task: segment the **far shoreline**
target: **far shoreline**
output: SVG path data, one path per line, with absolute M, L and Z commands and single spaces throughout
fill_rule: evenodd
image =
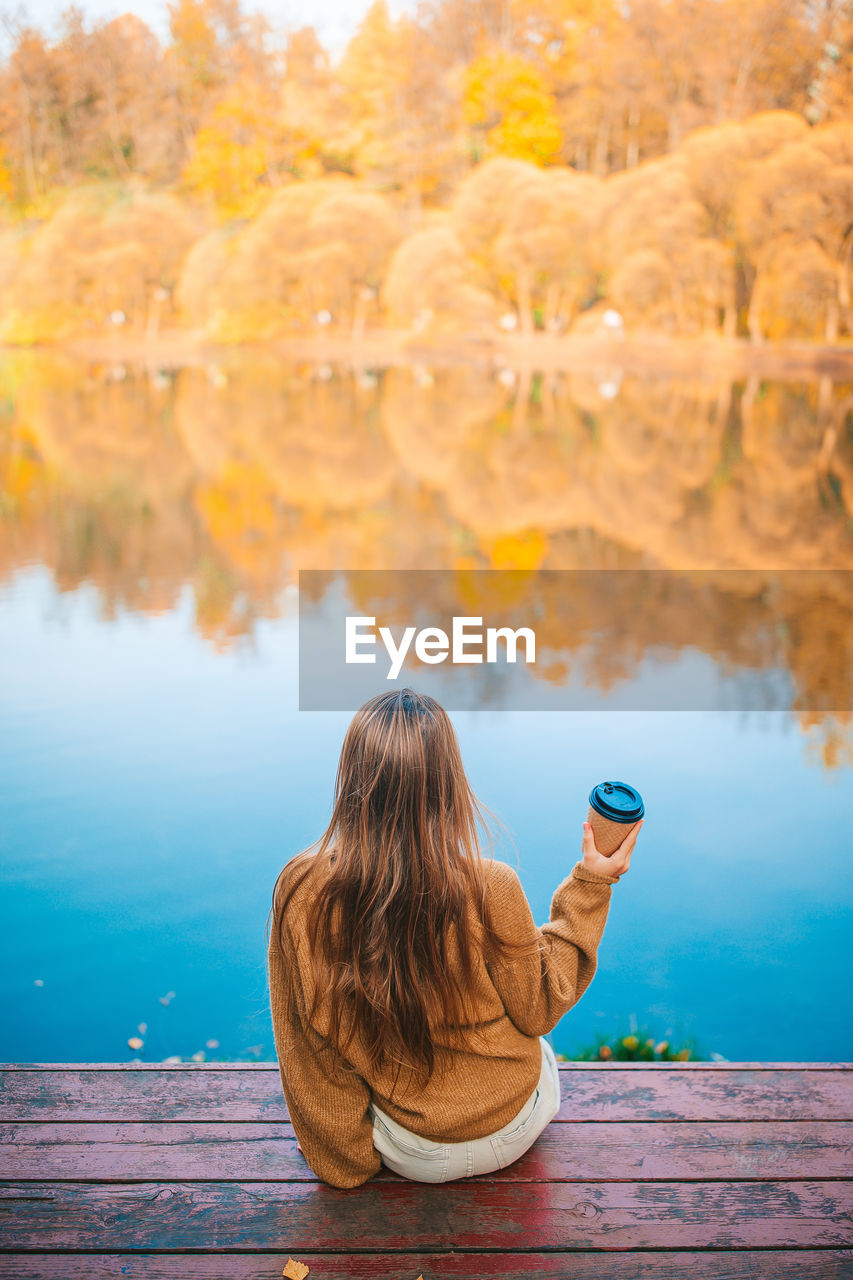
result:
M 285 337 L 227 343 L 215 342 L 199 331 L 171 329 L 151 338 L 119 333 L 24 344 L 0 344 L 0 352 L 39 351 L 63 353 L 88 362 L 121 362 L 160 369 L 206 365 L 241 351 L 265 351 L 277 354 L 289 362 L 338 365 L 358 370 L 420 365 L 438 367 L 478 365 L 494 369 L 508 368 L 521 375 L 613 371 L 661 376 L 696 375 L 734 380 L 754 377 L 793 381 L 805 378 L 853 379 L 853 343 L 771 342 L 756 344 L 745 338 L 730 339 L 715 335 L 675 336 L 640 331 L 619 336 L 591 334 L 534 335 L 414 334 L 407 330 L 373 329 L 358 337 L 331 334 Z

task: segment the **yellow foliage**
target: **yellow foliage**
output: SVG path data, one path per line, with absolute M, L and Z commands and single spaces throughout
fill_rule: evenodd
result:
M 186 190 L 196 195 L 211 197 L 222 218 L 251 217 L 259 212 L 268 195 L 268 189 L 260 185 L 268 170 L 268 146 L 260 132 L 262 116 L 246 86 L 238 83 L 216 107 L 210 122 L 200 128 L 195 136 L 192 154 L 183 171 L 182 181 Z
M 269 481 L 261 467 L 230 460 L 215 483 L 200 486 L 196 495 L 197 505 L 214 540 L 226 544 L 232 544 L 242 539 L 249 541 L 256 537 L 270 536 L 275 528 L 275 515 L 272 507 Z
M 825 337 L 828 309 L 836 291 L 836 275 L 833 263 L 815 240 L 803 242 L 785 241 L 778 244 L 756 285 L 758 296 L 757 310 L 763 334 L 770 339 L 802 338 L 818 340 Z
M 489 566 L 494 569 L 519 570 L 530 570 L 540 568 L 547 554 L 548 548 L 548 537 L 541 530 L 532 529 L 519 533 L 502 535 L 492 540 L 488 548 Z
M 420 332 L 433 328 L 455 328 L 470 331 L 493 327 L 496 319 L 496 302 L 486 291 L 474 285 L 472 266 L 451 226 L 444 224 L 417 231 L 401 243 L 392 256 L 386 271 L 382 294 L 384 308 L 391 322 L 414 328 Z
M 14 184 L 12 176 L 9 153 L 0 137 L 0 200 L 11 202 L 14 196 Z
M 562 139 L 555 99 L 535 65 L 519 55 L 499 51 L 481 56 L 467 69 L 462 100 L 463 117 L 468 125 L 484 134 L 485 155 L 503 155 L 542 165 L 553 163 L 561 151 Z

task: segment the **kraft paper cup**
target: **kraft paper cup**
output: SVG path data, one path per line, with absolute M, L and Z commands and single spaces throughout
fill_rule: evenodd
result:
M 590 793 L 587 820 L 592 827 L 596 847 L 603 856 L 611 856 L 623 842 L 632 826 L 644 816 L 644 806 L 642 798 L 636 788 L 622 782 L 609 781 L 599 784 Z

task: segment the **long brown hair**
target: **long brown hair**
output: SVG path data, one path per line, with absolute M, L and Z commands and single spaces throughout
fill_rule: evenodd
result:
M 328 855 L 325 879 L 311 906 L 305 931 L 311 954 L 314 996 L 307 1020 L 313 1020 L 322 1001 L 330 999 L 337 1031 L 348 1028 L 330 1047 L 334 1061 L 344 1058 L 358 1033 L 372 1068 L 379 1071 L 388 1059 L 430 1079 L 435 1066 L 434 1027 L 471 1025 L 475 1019 L 470 1000 L 475 964 L 468 911 L 473 901 L 491 955 L 519 954 L 532 946 L 501 937 L 494 925 L 488 901 L 486 868 L 481 852 L 480 827 L 492 843 L 485 816 L 494 817 L 474 796 L 465 773 L 454 729 L 444 709 L 432 698 L 407 688 L 374 696 L 359 709 L 348 727 L 340 754 L 331 822 L 319 840 L 287 863 L 275 883 L 272 912 L 278 945 L 286 961 L 283 927 L 287 904 L 319 858 Z M 457 976 L 447 962 L 449 933 L 456 937 L 460 970 Z

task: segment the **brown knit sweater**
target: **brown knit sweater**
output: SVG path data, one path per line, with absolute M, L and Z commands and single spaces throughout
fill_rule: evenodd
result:
M 321 1179 L 338 1187 L 355 1187 L 379 1171 L 382 1163 L 372 1141 L 371 1101 L 409 1131 L 437 1141 L 455 1142 L 489 1135 L 509 1123 L 534 1091 L 541 1071 L 540 1040 L 583 995 L 594 975 L 615 877 L 607 877 L 578 862 L 553 895 L 549 923 L 538 929 L 516 872 L 505 863 L 488 860 L 491 900 L 496 927 L 506 937 L 538 940 L 538 951 L 522 959 L 489 963 L 478 947 L 475 996 L 479 1022 L 462 1032 L 435 1030 L 436 1068 L 427 1087 L 414 1092 L 410 1077 L 401 1072 L 395 1088 L 392 1073 L 374 1075 L 355 1037 L 344 1065 L 329 1080 L 313 1053 L 331 1037 L 336 1022 L 326 1001 L 310 1026 L 305 1017 L 313 996 L 306 935 L 306 913 L 322 881 L 320 862 L 316 864 L 289 903 L 284 924 L 286 962 L 281 959 L 272 930 L 268 958 L 272 1024 L 283 1089 L 293 1127 L 308 1164 Z M 451 934 L 447 949 L 448 964 L 457 963 Z M 470 910 L 471 928 L 477 930 L 476 914 Z

